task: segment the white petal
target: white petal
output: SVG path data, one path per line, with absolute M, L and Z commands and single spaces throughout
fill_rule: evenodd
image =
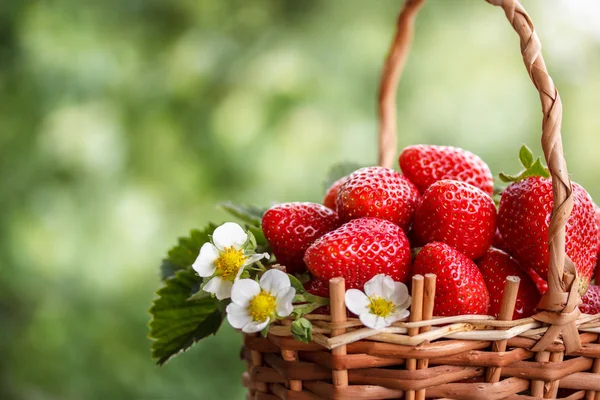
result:
M 242 279 L 235 282 L 232 287 L 231 296 L 232 301 L 242 307 L 248 307 L 250 302 L 254 297 L 260 293 L 260 288 L 259 284 L 255 281 L 250 279 Z
M 390 325 L 395 322 L 405 318 L 409 316 L 410 312 L 407 310 L 400 310 L 402 311 L 397 311 L 385 318 L 386 323 Z
M 244 264 L 244 266 L 247 266 L 253 264 L 258 261 L 264 258 L 268 259 L 269 258 L 269 254 L 267 253 L 263 253 L 259 254 L 253 254 L 247 258 L 247 259 Z
M 276 294 L 283 289 L 289 288 L 291 285 L 290 280 L 286 273 L 276 269 L 271 269 L 263 274 L 260 280 L 260 285 L 262 289 L 273 294 Z
M 195 271 L 202 277 L 208 277 L 213 275 L 216 269 L 214 262 L 219 256 L 219 251 L 213 244 L 209 243 L 205 243 L 201 248 L 199 254 L 194 262 L 192 266 Z
M 410 297 L 412 296 L 407 296 L 406 300 L 402 303 L 400 304 L 396 304 L 396 309 L 398 310 L 402 310 L 407 309 L 410 307 L 412 298 Z
M 241 266 L 238 270 L 238 271 L 234 279 L 234 282 L 239 280 L 242 274 L 245 269 L 245 266 Z
M 350 289 L 346 291 L 345 298 L 346 307 L 353 313 L 357 315 L 360 315 L 368 312 L 369 300 L 365 294 L 359 290 L 355 289 Z
M 261 322 L 257 322 L 253 321 L 243 327 L 242 330 L 243 332 L 248 333 L 260 332 L 261 331 L 269 324 L 271 318 L 267 318 L 265 321 Z
M 218 291 L 219 287 L 221 284 L 222 280 L 220 277 L 216 276 L 208 281 L 202 288 L 205 292 L 211 293 L 214 294 Z
M 292 287 L 288 288 L 284 288 L 277 294 L 276 299 L 276 312 L 279 317 L 287 317 L 292 313 L 293 309 L 292 301 L 295 294 L 296 294 L 296 290 Z
M 387 298 L 392 301 L 396 306 L 400 306 L 404 304 L 410 298 L 407 286 L 400 282 L 394 282 L 394 287 L 392 295 Z M 406 307 L 401 307 L 404 308 Z
M 379 316 L 369 313 L 363 313 L 359 315 L 360 321 L 366 326 L 373 329 L 381 329 L 385 327 L 389 326 L 385 319 Z
M 203 288 L 203 290 L 210 293 L 215 294 L 218 300 L 229 298 L 231 296 L 232 282 L 228 280 L 223 280 L 220 276 L 216 276 L 210 280 Z
M 248 236 L 241 226 L 235 223 L 231 222 L 227 222 L 220 226 L 215 229 L 212 236 L 213 242 L 216 247 L 220 250 L 233 246 L 235 249 L 239 249 L 247 240 Z
M 237 329 L 241 329 L 246 325 L 252 322 L 252 318 L 249 314 L 247 309 L 238 305 L 234 303 L 230 303 L 226 309 L 227 314 L 227 318 L 231 326 Z
M 394 282 L 392 278 L 383 274 L 378 274 L 369 280 L 364 286 L 365 292 L 368 297 L 377 296 L 382 298 L 387 299 L 393 294 L 394 290 Z

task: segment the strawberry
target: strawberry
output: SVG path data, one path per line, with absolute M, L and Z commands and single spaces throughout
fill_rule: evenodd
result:
M 542 164 L 539 157 L 534 163 L 531 151 L 524 145 L 520 151 L 520 159 L 526 169 L 516 176 L 499 175 L 504 182 L 513 182 L 503 191 L 499 207 L 497 223 L 501 234 L 511 255 L 518 260 L 520 265 L 531 268 L 543 279 L 547 281 L 549 260 L 548 243 L 548 232 L 553 203 L 552 181 L 547 169 Z M 585 293 L 595 267 L 598 248 L 598 229 L 596 225 L 594 204 L 588 193 L 578 183 L 572 183 L 573 195 L 573 208 L 566 225 L 566 254 L 572 260 L 581 279 L 580 294 Z
M 413 228 L 418 243 L 424 244 L 435 241 L 449 244 L 472 259 L 476 259 L 483 255 L 492 243 L 496 229 L 496 209 L 492 198 L 481 190 L 467 183 L 453 180 L 442 180 L 434 183 L 424 192 L 414 217 Z
M 496 229 L 492 244 L 492 246 L 498 249 L 505 251 L 507 251 L 507 247 L 503 238 L 499 230 L 500 229 Z
M 599 238 L 598 243 L 598 247 L 597 256 L 600 256 L 600 208 L 596 205 L 594 205 L 595 209 L 595 222 L 598 229 Z M 596 284 L 600 284 L 600 269 L 598 266 L 598 260 L 595 269 L 595 282 Z M 597 257 L 597 261 L 599 257 Z
M 288 273 L 300 273 L 306 270 L 303 260 L 304 252 L 316 239 L 341 225 L 336 212 L 322 205 L 314 203 L 303 203 L 297 202 L 280 204 L 273 207 L 266 211 L 262 219 L 262 227 L 264 234 L 272 249 L 279 263 L 285 266 Z
M 405 176 L 416 185 L 419 190 L 423 192 L 434 183 L 440 180 L 449 179 L 466 182 L 480 189 L 491 196 L 493 192 L 493 177 L 487 164 L 474 154 L 464 149 L 447 146 L 421 145 L 415 145 L 404 148 L 399 158 L 400 167 Z
M 542 278 L 532 267 L 524 267 L 523 270 L 530 278 L 534 283 L 539 293 L 543 295 L 544 294 L 548 291 L 548 285 L 547 281 Z
M 520 282 L 515 306 L 512 319 L 518 319 L 528 317 L 533 314 L 541 296 L 534 283 L 525 272 L 523 272 L 516 260 L 504 251 L 495 248 L 491 248 L 476 262 L 482 274 L 490 296 L 490 307 L 488 311 L 489 315 L 498 317 L 500 311 L 506 278 L 509 276 L 516 276 L 520 278 Z
M 424 275 L 428 273 L 436 274 L 437 278 L 434 308 L 434 316 L 448 316 L 468 314 L 487 314 L 490 301 L 490 297 L 482 275 L 474 262 L 469 258 L 447 244 L 439 242 L 433 242 L 424 246 L 417 255 L 413 267 L 413 273 Z
M 329 283 L 324 280 L 314 279 L 314 278 L 306 282 L 303 286 L 305 290 L 312 294 L 316 296 L 322 297 L 329 298 Z
M 305 283 L 304 286 L 305 290 L 311 294 L 322 297 L 329 298 L 329 287 L 328 282 L 321 280 L 316 279 L 312 279 Z M 330 306 L 322 306 L 313 311 L 314 314 L 330 315 Z
M 420 196 L 418 190 L 408 179 L 392 169 L 381 167 L 366 167 L 358 170 L 349 175 L 347 180 L 339 189 L 336 201 L 337 210 L 342 221 L 346 222 L 356 218 L 369 217 L 379 218 L 390 221 L 405 229 L 409 226 Z
M 304 258 L 307 267 L 316 279 L 327 281 L 332 278 L 340 276 L 345 279 L 347 288 L 353 288 L 362 289 L 364 283 L 377 274 L 382 273 L 390 276 L 396 281 L 407 282 L 410 276 L 410 263 L 411 259 L 409 242 L 403 230 L 391 222 L 374 218 L 359 218 L 351 221 L 317 239 L 306 251 Z
M 323 205 L 337 212 L 336 200 L 339 189 L 343 183 L 347 181 L 348 177 L 346 176 L 339 179 L 332 184 L 327 191 L 323 201 Z
M 580 311 L 587 314 L 596 314 L 600 313 L 600 285 L 590 285 L 586 293 L 582 299 L 582 303 L 579 307 Z
M 549 257 L 548 248 L 548 230 L 553 204 L 552 183 L 551 179 L 537 176 L 532 176 L 511 184 L 504 192 L 501 199 L 498 216 L 498 224 L 500 231 L 511 254 L 516 257 L 520 264 L 529 266 L 547 281 Z M 566 253 L 575 264 L 577 271 L 582 280 L 581 293 L 584 293 L 593 273 L 596 262 L 598 247 L 598 229 L 595 223 L 593 203 L 589 195 L 580 185 L 573 183 L 573 209 L 566 226 Z

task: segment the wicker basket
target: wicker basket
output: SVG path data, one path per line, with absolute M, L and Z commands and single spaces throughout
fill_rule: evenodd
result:
M 245 335 L 243 354 L 249 366 L 243 381 L 249 389 L 247 398 L 258 400 L 294 399 L 422 399 L 426 398 L 463 399 L 540 399 L 557 398 L 558 389 L 569 389 L 566 399 L 600 399 L 600 346 L 599 342 L 600 316 L 579 314 L 578 280 L 572 263 L 565 255 L 565 224 L 572 208 L 571 185 L 563 155 L 560 130 L 562 114 L 560 97 L 546 69 L 539 41 L 530 18 L 517 0 L 486 0 L 491 4 L 502 7 L 508 19 L 520 38 L 521 50 L 526 68 L 540 96 L 543 111 L 542 144 L 553 182 L 555 204 L 549 229 L 550 269 L 548 280 L 549 290 L 539 302 L 540 312 L 530 318 L 511 321 L 519 282 L 517 278 L 509 277 L 506 284 L 499 318 L 472 315 L 438 318 L 432 315 L 435 292 L 435 275 L 414 276 L 412 282 L 412 303 L 410 321 L 396 323 L 379 331 L 365 328 L 358 319 L 347 319 L 344 301 L 344 280 L 336 277 L 330 281 L 331 316 L 307 315 L 313 324 L 313 341 L 307 344 L 294 340 L 287 320 L 271 327 L 267 337 Z M 408 0 L 399 16 L 398 29 L 383 71 L 380 92 L 380 165 L 392 167 L 396 146 L 395 91 L 412 39 L 414 19 L 424 0 Z

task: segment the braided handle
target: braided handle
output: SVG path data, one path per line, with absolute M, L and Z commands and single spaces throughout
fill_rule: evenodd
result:
M 577 306 L 579 302 L 578 288 L 579 284 L 573 264 L 565 255 L 565 225 L 573 207 L 571 183 L 563 153 L 561 133 L 562 105 L 558 92 L 546 68 L 541 51 L 541 45 L 530 17 L 518 0 L 485 0 L 490 4 L 502 7 L 510 23 L 519 36 L 521 52 L 526 69 L 535 87 L 539 93 L 542 106 L 542 145 L 546 161 L 552 177 L 554 205 L 549 228 L 549 252 L 550 258 L 548 278 L 549 291 L 542 297 L 538 307 L 544 311 L 535 316 L 541 321 L 550 323 L 552 326 L 534 348 L 534 351 L 542 351 L 562 333 L 568 353 L 580 347 L 579 337 L 575 323 L 579 313 Z M 396 89 L 409 52 L 413 35 L 415 18 L 425 0 L 407 0 L 398 17 L 396 33 L 382 72 L 380 87 L 379 102 L 380 127 L 379 132 L 379 164 L 391 168 L 395 161 L 397 139 L 396 126 Z

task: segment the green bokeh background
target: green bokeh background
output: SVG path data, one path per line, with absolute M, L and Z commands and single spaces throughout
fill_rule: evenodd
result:
M 376 155 L 376 91 L 380 69 L 392 34 L 399 1 L 169 0 L 41 1 L 7 0 L 0 4 L 0 399 L 36 400 L 155 399 L 242 399 L 240 339 L 229 327 L 158 369 L 150 359 L 146 311 L 159 284 L 158 262 L 178 236 L 209 221 L 222 222 L 227 217 L 213 206 L 223 200 L 269 205 L 272 201 L 320 201 L 323 193 L 322 181 L 330 165 L 344 160 L 373 165 Z M 540 103 L 522 64 L 517 37 L 500 10 L 475 0 L 432 0 L 419 16 L 415 45 L 399 91 L 399 146 L 424 142 L 466 147 L 486 160 L 494 172 L 517 170 L 516 155 L 521 142 L 540 152 Z M 564 100 L 563 135 L 571 176 L 600 199 L 600 144 L 600 51 L 599 6 L 592 0 L 578 2 L 525 0 L 545 49 L 546 61 Z

